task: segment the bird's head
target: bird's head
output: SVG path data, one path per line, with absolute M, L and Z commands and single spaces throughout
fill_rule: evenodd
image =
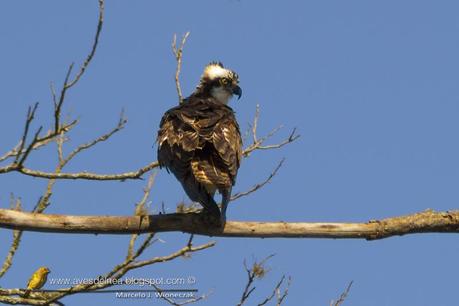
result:
M 46 275 L 50 273 L 50 270 L 46 267 L 42 266 L 44 267 L 40 267 L 37 272 L 41 275 Z
M 210 62 L 205 68 L 199 84 L 197 90 L 206 93 L 214 98 L 221 103 L 226 104 L 230 101 L 229 100 L 233 95 L 237 95 L 239 100 L 243 92 L 239 86 L 239 79 L 238 74 L 233 71 L 229 69 L 225 68 L 221 62 Z

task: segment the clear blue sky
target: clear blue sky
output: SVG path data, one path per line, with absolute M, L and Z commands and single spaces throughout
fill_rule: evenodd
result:
M 86 75 L 68 97 L 64 112 L 80 119 L 80 126 L 70 134 L 72 141 L 67 150 L 108 130 L 116 123 L 120 111 L 123 107 L 129 120 L 128 127 L 109 142 L 83 154 L 69 166 L 68 171 L 119 172 L 136 169 L 156 159 L 154 140 L 162 113 L 177 103 L 173 79 L 175 64 L 170 48 L 173 33 L 191 32 L 185 51 L 182 75 L 183 92 L 188 95 L 197 83 L 204 65 L 211 60 L 219 60 L 239 73 L 244 94 L 240 102 L 232 101 L 242 128 L 246 128 L 258 102 L 261 106 L 260 133 L 266 132 L 283 122 L 287 129 L 297 126 L 302 138 L 281 151 L 257 152 L 243 163 L 235 190 L 243 190 L 266 177 L 280 158 L 287 157 L 284 167 L 267 188 L 230 206 L 227 217 L 231 220 L 338 221 L 362 221 L 417 212 L 430 208 L 437 210 L 457 209 L 459 201 L 459 144 L 458 140 L 459 122 L 459 4 L 455 1 L 208 1 L 107 1 L 104 27 L 98 52 Z M 197 242 L 217 240 L 217 246 L 185 259 L 141 269 L 128 276 L 155 277 L 195 276 L 200 293 L 213 291 L 211 297 L 200 305 L 236 305 L 247 279 L 241 262 L 277 253 L 270 262 L 271 272 L 257 287 L 251 305 L 265 297 L 283 273 L 292 276 L 293 281 L 286 305 L 328 305 L 352 279 L 354 284 L 346 305 L 452 305 L 456 303 L 459 246 L 457 235 L 428 234 L 394 238 L 380 241 L 288 239 L 197 238 Z M 48 83 L 61 84 L 69 63 L 83 61 L 92 41 L 97 17 L 96 0 L 72 2 L 46 1 L 3 1 L 0 5 L 0 143 L 4 152 L 16 144 L 21 134 L 27 106 L 40 100 L 36 126 L 50 124 L 52 107 Z M 89 278 L 108 271 L 124 257 L 129 237 L 25 233 L 13 267 L 0 281 L 2 287 L 23 287 L 32 271 L 42 264 L 53 270 L 50 277 Z M 141 196 L 144 182 L 65 182 L 57 183 L 49 213 L 122 215 L 131 214 L 135 203 Z M 22 197 L 25 210 L 33 207 L 46 184 L 44 180 L 13 174 L 0 176 L 0 207 L 7 207 L 10 192 Z M 152 194 L 152 206 L 155 212 L 163 201 L 169 212 L 186 196 L 173 177 L 161 170 Z M 116 300 L 113 296 L 92 294 L 63 299 L 66 305 L 79 305 L 93 301 L 99 305 L 166 304 L 162 301 Z M 144 256 L 165 254 L 184 245 L 189 236 L 179 233 L 158 235 L 165 241 L 154 245 Z M 52 147 L 33 154 L 27 165 L 33 168 L 51 170 L 57 157 Z M 0 230 L 1 260 L 9 247 L 11 231 Z

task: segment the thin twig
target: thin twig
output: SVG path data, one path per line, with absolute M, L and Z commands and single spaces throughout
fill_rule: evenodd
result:
M 215 245 L 215 241 L 194 247 L 185 246 L 177 251 L 165 256 L 155 257 L 148 260 L 138 261 L 133 261 L 147 248 L 143 245 L 147 245 L 149 241 L 145 241 L 141 247 L 136 252 L 135 256 L 125 260 L 116 266 L 109 272 L 93 279 L 107 279 L 118 280 L 131 270 L 139 268 L 148 265 L 167 262 L 182 256 L 185 254 L 200 251 L 209 248 Z M 38 299 L 46 301 L 46 303 L 32 305 L 47 305 L 66 296 L 83 292 L 89 292 L 110 287 L 114 284 L 110 282 L 99 282 L 92 284 L 82 284 L 67 288 L 60 289 L 60 292 L 33 293 Z M 0 289 L 0 302 L 5 302 L 12 299 L 6 295 L 8 295 L 25 293 L 25 291 L 21 289 Z M 26 303 L 25 299 L 21 297 L 15 297 L 14 299 L 15 303 Z
M 115 180 L 119 180 L 121 181 L 129 179 L 140 179 L 142 175 L 160 166 L 156 160 L 155 161 L 135 171 L 133 171 L 115 174 L 100 174 L 83 171 L 84 172 L 72 173 L 55 173 L 29 169 L 30 168 L 23 167 L 19 169 L 15 167 L 8 166 L 0 169 L 0 174 L 15 171 L 17 171 L 25 175 L 36 177 L 51 179 L 68 179 L 72 180 L 74 179 L 97 180 L 102 181 Z
M 147 184 L 143 190 L 143 195 L 141 200 L 137 203 L 135 207 L 135 211 L 134 215 L 137 216 L 146 216 L 148 215 L 147 202 L 148 199 L 155 180 L 156 172 L 152 172 L 148 180 Z M 132 234 L 131 237 L 128 247 L 127 255 L 126 258 L 128 259 L 133 257 L 133 252 L 135 242 L 140 234 Z M 147 237 L 146 240 L 150 240 L 153 238 L 153 234 L 151 237 Z
M 252 126 L 252 133 L 253 143 L 257 143 L 258 142 L 257 137 L 257 132 L 258 122 L 260 114 L 260 106 L 261 105 L 257 104 L 254 118 Z
M 89 65 L 95 54 L 98 45 L 99 39 L 100 34 L 102 29 L 104 18 L 104 0 L 99 0 L 99 14 L 97 28 L 92 47 L 90 52 L 86 58 L 79 71 L 72 81 L 70 82 L 66 82 L 66 88 L 68 89 L 74 86 L 80 79 Z
M 94 44 L 91 52 L 73 81 L 69 82 L 73 64 L 71 64 L 67 72 L 64 83 L 58 100 L 56 92 L 53 82 L 50 85 L 51 93 L 54 106 L 54 130 L 50 130 L 45 136 L 39 137 L 42 127 L 37 130 L 31 143 L 26 147 L 25 143 L 28 135 L 31 123 L 33 120 L 38 106 L 38 102 L 31 108 L 29 107 L 23 135 L 21 140 L 17 146 L 2 156 L 0 158 L 0 162 L 5 160 L 11 157 L 15 157 L 14 163 L 6 167 L 0 168 L 0 173 L 6 170 L 22 172 L 23 166 L 31 151 L 43 146 L 53 141 L 57 137 L 59 164 L 54 172 L 59 174 L 65 164 L 74 157 L 70 155 L 67 161 L 64 161 L 62 147 L 65 135 L 77 122 L 77 119 L 69 124 L 61 126 L 60 121 L 61 111 L 67 89 L 76 84 L 83 74 L 95 53 L 96 48 L 103 21 L 104 1 L 99 0 L 99 21 Z M 0 273 L 0 277 L 8 270 L 12 263 L 12 259 L 20 243 L 22 231 L 13 231 L 13 241 Z M 44 195 L 42 196 L 34 209 L 34 212 L 42 212 L 49 204 L 49 199 L 52 193 L 52 188 L 56 179 L 50 179 Z
M 22 235 L 23 232 L 19 230 L 14 230 L 13 233 L 13 240 L 7 255 L 0 270 L 0 278 L 4 276 L 4 275 L 9 269 L 12 265 L 13 259 L 16 252 L 20 244 Z M 13 194 L 11 194 L 11 208 L 17 211 L 21 211 L 22 210 L 21 203 L 21 199 L 19 198 L 15 199 Z
M 17 166 L 20 168 L 22 168 L 25 161 L 29 155 L 39 138 L 39 135 L 42 129 L 41 125 L 37 130 L 32 141 L 27 147 L 25 151 L 22 155 L 18 162 L 17 161 Z
M 342 292 L 340 296 L 336 302 L 331 301 L 330 306 L 339 306 L 344 302 L 348 295 L 350 291 L 351 287 L 353 283 L 353 281 L 351 281 L 348 285 L 344 291 L 345 292 Z
M 73 80 L 69 81 L 72 70 L 74 66 L 73 62 L 69 67 L 61 91 L 58 102 L 56 103 L 57 98 L 53 97 L 53 99 L 55 108 L 54 112 L 55 122 L 55 131 L 57 132 L 60 127 L 60 119 L 61 109 L 64 102 L 67 90 L 74 86 L 80 79 L 86 70 L 94 56 L 97 48 L 100 34 L 102 29 L 104 18 L 104 0 L 99 0 L 99 14 L 97 28 L 93 44 L 91 50 L 86 58 L 84 62 L 81 66 L 79 71 L 76 75 Z
M 244 260 L 244 265 L 247 275 L 248 279 L 243 291 L 240 301 L 237 305 L 237 306 L 241 306 L 245 303 L 256 288 L 257 287 L 252 287 L 252 285 L 255 279 L 255 275 L 252 270 L 248 268 L 245 261 Z
M 58 103 L 57 100 L 57 96 L 55 86 L 53 82 L 50 82 L 50 89 L 53 103 L 54 107 L 56 107 Z
M 124 116 L 124 112 L 121 112 L 120 118 L 117 124 L 113 129 L 101 136 L 87 143 L 83 144 L 79 146 L 70 153 L 69 154 L 66 158 L 66 163 L 72 159 L 79 153 L 90 148 L 99 143 L 108 140 L 110 137 L 124 128 L 127 122 L 127 120 Z
M 151 192 L 151 190 L 154 184 L 157 172 L 155 171 L 150 174 L 147 184 L 143 190 L 144 192 L 143 196 L 139 203 L 137 204 L 135 214 L 139 216 L 144 215 L 144 216 L 148 215 L 147 202 Z
M 237 306 L 242 306 L 249 298 L 256 288 L 257 287 L 253 286 L 255 279 L 260 279 L 264 277 L 269 270 L 265 266 L 267 261 L 275 255 L 273 254 L 268 256 L 259 262 L 255 261 L 250 268 L 247 267 L 246 260 L 244 260 L 243 264 L 247 274 L 247 282 L 245 286 L 240 300 Z
M 72 69 L 73 69 L 74 63 L 73 63 L 71 64 L 70 64 L 65 77 L 63 86 L 62 87 L 58 102 L 56 104 L 56 100 L 54 98 L 54 130 L 56 134 L 59 129 L 60 129 L 60 121 L 61 109 L 64 102 L 67 89 L 68 80 L 69 80 Z
M 58 155 L 58 163 L 60 164 L 64 164 L 65 162 L 64 157 L 63 146 L 65 139 L 65 135 L 64 133 L 60 133 L 62 134 L 56 139 Z
M 132 234 L 129 242 L 127 252 L 126 259 L 129 259 L 133 257 L 133 252 L 135 243 L 139 235 L 140 234 Z
M 175 81 L 177 93 L 178 94 L 179 104 L 183 103 L 183 98 L 179 77 L 181 70 L 182 61 L 183 53 L 183 49 L 190 32 L 188 31 L 183 35 L 181 43 L 178 49 L 177 46 L 176 41 L 177 39 L 176 34 L 174 34 L 172 46 L 172 50 L 177 62 L 176 70 L 175 75 Z
M 19 230 L 14 230 L 13 233 L 13 240 L 11 244 L 10 248 L 1 268 L 0 273 L 0 278 L 8 271 L 12 264 L 12 261 L 21 241 L 22 235 L 23 232 Z
M 262 188 L 271 181 L 273 177 L 277 174 L 278 171 L 282 166 L 285 159 L 284 157 L 278 164 L 276 167 L 266 179 L 260 183 L 258 183 L 248 190 L 243 192 L 239 192 L 235 194 L 231 197 L 231 201 L 234 201 L 240 198 L 248 195 L 255 192 L 260 189 Z
M 288 144 L 294 141 L 300 137 L 300 135 L 295 134 L 296 132 L 296 128 L 294 128 L 288 138 L 283 141 L 280 143 L 272 145 L 260 146 L 256 148 L 260 150 L 264 150 L 275 149 L 280 148 L 287 144 Z
M 288 280 L 287 285 L 284 291 L 281 294 L 280 285 L 281 283 L 277 284 L 280 286 L 276 288 L 278 289 L 275 289 L 277 300 L 276 306 L 280 306 L 283 302 L 287 296 L 288 295 L 288 291 L 291 283 L 291 277 L 289 277 Z
M 262 302 L 257 305 L 259 306 L 263 306 L 265 305 L 274 298 L 275 295 L 280 291 L 280 287 L 281 287 L 285 279 L 285 275 L 283 275 L 280 280 L 275 287 L 272 292 L 270 296 L 266 297 Z M 284 293 L 286 297 L 285 291 L 286 293 L 290 284 L 290 278 L 289 276 L 289 281 L 286 289 L 284 292 Z
M 242 153 L 244 157 L 248 157 L 253 151 L 260 150 L 264 150 L 277 149 L 282 147 L 297 140 L 301 136 L 296 133 L 296 128 L 293 129 L 288 138 L 277 144 L 267 145 L 263 145 L 265 141 L 269 139 L 277 133 L 282 127 L 282 125 L 274 129 L 266 135 L 260 138 L 258 138 L 257 134 L 258 124 L 260 113 L 260 108 L 257 103 L 254 119 L 252 125 L 251 124 L 252 143 L 244 149 Z
M 76 155 L 85 150 L 95 145 L 108 139 L 117 132 L 121 130 L 124 126 L 126 122 L 123 116 L 122 112 L 117 126 L 105 134 L 88 143 L 80 145 L 75 149 L 66 157 L 64 157 L 63 152 L 63 148 L 64 134 L 62 133 L 60 137 L 57 138 L 57 146 L 58 158 L 59 162 L 53 174 L 53 175 L 57 175 L 61 174 L 63 169 Z M 46 209 L 49 204 L 49 200 L 52 194 L 52 190 L 57 178 L 51 177 L 47 185 L 47 188 L 45 193 L 40 199 L 33 211 L 36 212 L 42 212 Z M 19 168 L 19 172 L 24 171 L 24 168 Z
M 159 293 L 159 297 L 167 302 L 171 305 L 176 306 L 181 306 L 193 303 L 195 303 L 201 300 L 205 299 L 210 295 L 208 294 L 204 294 L 197 297 L 192 298 L 181 302 L 178 302 L 168 297 L 167 295 L 161 293 L 165 292 L 158 286 L 153 283 L 152 282 L 152 287 Z
M 190 253 L 206 249 L 212 247 L 217 243 L 215 242 L 210 242 L 205 244 L 195 247 L 186 246 L 180 250 L 174 253 L 167 256 L 157 257 L 156 257 L 146 260 L 134 262 L 129 266 L 132 268 L 137 268 L 156 263 L 169 261 L 187 254 Z
M 154 241 L 153 240 L 155 233 L 149 233 L 147 235 L 142 243 L 138 249 L 132 257 L 132 260 L 134 260 L 138 258 Z
M 35 150 L 50 143 L 54 141 L 57 136 L 63 133 L 66 133 L 72 129 L 76 125 L 78 121 L 74 120 L 72 122 L 61 127 L 57 135 L 54 130 L 50 130 L 43 136 L 38 138 L 34 144 L 31 150 Z M 24 149 L 20 150 L 20 148 L 22 141 L 20 141 L 14 148 L 7 152 L 2 156 L 0 158 L 0 162 L 8 159 L 9 158 L 24 154 L 25 150 Z
M 140 179 L 142 175 L 151 170 L 159 166 L 157 160 L 135 171 L 116 174 L 100 174 L 88 172 L 66 173 L 62 172 L 58 173 L 51 173 L 27 168 L 23 166 L 19 167 L 13 164 L 2 167 L 0 167 L 0 174 L 16 171 L 29 176 L 51 179 L 74 179 L 97 180 L 115 180 Z M 275 129 L 265 136 L 261 138 L 257 138 L 256 133 L 256 129 L 258 122 L 259 111 L 257 109 L 257 114 L 255 117 L 253 126 L 253 133 L 255 133 L 254 142 L 243 151 L 243 156 L 248 157 L 254 150 L 261 150 L 276 149 L 293 142 L 298 139 L 299 135 L 296 134 L 296 129 L 294 129 L 287 139 L 278 144 L 264 146 L 263 143 L 277 132 L 279 128 Z M 39 139 L 33 144 L 36 146 Z
M 26 119 L 24 130 L 20 143 L 18 150 L 18 152 L 23 152 L 27 139 L 30 127 L 30 125 L 34 118 L 34 116 L 38 106 L 38 102 L 36 103 L 35 103 L 33 107 L 29 106 Z M 19 164 L 19 161 L 23 155 L 24 155 L 26 151 L 24 151 L 24 153 L 18 154 L 15 159 L 13 163 L 14 164 Z

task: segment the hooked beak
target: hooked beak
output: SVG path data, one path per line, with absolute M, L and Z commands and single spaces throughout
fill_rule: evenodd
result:
M 242 89 L 237 85 L 233 87 L 232 91 L 233 95 L 237 95 L 238 97 L 238 101 L 241 98 L 242 94 Z

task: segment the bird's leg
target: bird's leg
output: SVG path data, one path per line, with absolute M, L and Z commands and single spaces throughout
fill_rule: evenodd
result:
M 200 202 L 203 207 L 204 207 L 204 211 L 205 211 L 211 215 L 212 215 L 217 218 L 220 218 L 220 211 L 217 204 L 211 196 L 210 196 L 204 201 Z
M 205 225 L 214 228 L 212 227 L 217 227 L 217 228 L 221 227 L 221 222 L 220 213 L 217 217 L 216 215 L 205 208 L 201 211 L 200 216 L 202 217 L 200 218 L 201 220 Z
M 220 217 L 222 226 L 223 228 L 226 222 L 226 211 L 231 198 L 232 187 L 230 187 L 224 190 L 221 190 L 222 198 L 221 215 Z
M 201 196 L 200 199 L 200 203 L 204 208 L 205 209 L 201 212 L 204 214 L 202 215 L 206 217 L 206 223 L 208 223 L 211 225 L 216 226 L 220 226 L 221 214 L 217 204 L 213 198 L 211 194 L 206 194 Z

